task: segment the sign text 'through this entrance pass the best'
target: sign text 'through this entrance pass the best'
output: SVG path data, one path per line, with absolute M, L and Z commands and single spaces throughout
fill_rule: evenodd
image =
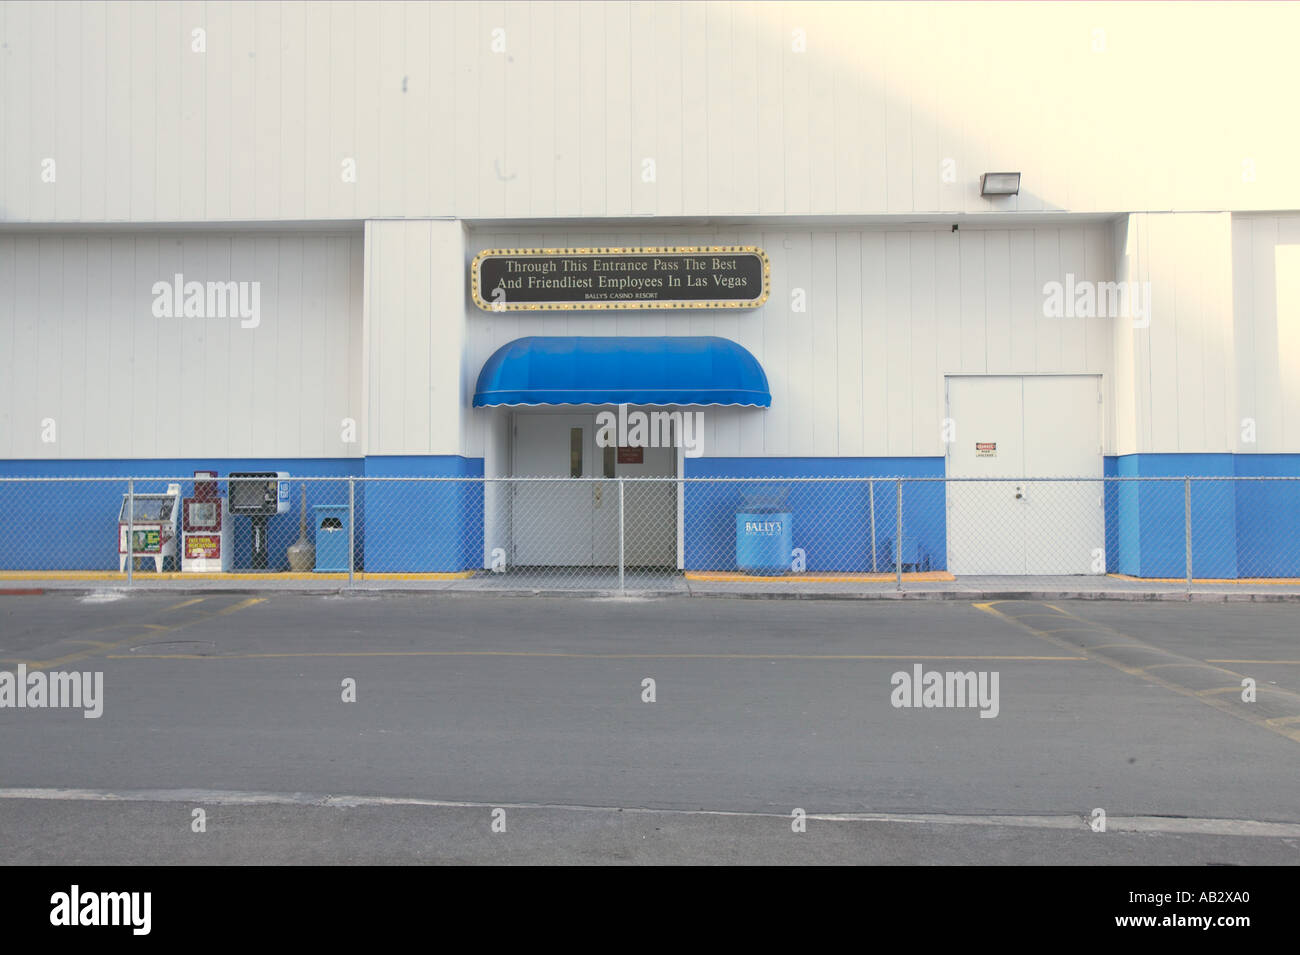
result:
M 754 247 L 722 246 L 712 247 L 536 249 L 487 249 L 474 258 L 471 268 L 472 297 L 478 308 L 491 311 L 611 309 L 659 309 L 756 308 L 767 300 L 770 284 L 770 267 L 764 251 Z

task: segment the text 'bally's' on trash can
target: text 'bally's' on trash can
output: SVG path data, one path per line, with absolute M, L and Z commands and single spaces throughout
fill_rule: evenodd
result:
M 771 575 L 788 573 L 791 569 L 792 545 L 791 514 L 785 510 L 788 488 L 781 487 L 741 493 L 743 511 L 736 514 L 736 562 L 738 571 Z
M 346 572 L 350 569 L 348 548 L 349 540 L 349 509 L 347 505 L 318 505 L 314 507 L 315 516 L 316 572 Z

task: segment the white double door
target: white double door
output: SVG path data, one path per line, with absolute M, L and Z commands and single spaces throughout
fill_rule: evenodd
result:
M 511 523 L 515 566 L 615 566 L 619 555 L 619 477 L 674 477 L 678 451 L 672 447 L 642 448 L 619 454 L 619 448 L 598 446 L 596 411 L 577 413 L 518 413 L 513 417 L 512 446 Z M 624 488 L 624 560 L 628 566 L 676 566 L 677 492 L 674 480 L 628 484 Z M 529 477 L 566 480 L 525 480 Z
M 955 433 L 947 445 L 946 474 L 951 478 L 995 478 L 999 481 L 950 481 L 947 485 L 948 569 L 956 575 L 1071 575 L 1104 573 L 1105 524 L 1101 424 L 1101 379 L 1096 376 L 951 376 L 947 381 L 947 416 Z M 1034 481 L 1045 477 L 1094 479 L 1075 481 Z

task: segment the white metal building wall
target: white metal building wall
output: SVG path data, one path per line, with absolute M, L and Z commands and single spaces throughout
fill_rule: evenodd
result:
M 705 416 L 706 453 L 710 456 L 898 456 L 942 454 L 943 380 L 945 373 L 1090 373 L 1112 382 L 1113 336 L 1111 319 L 1045 318 L 1042 286 L 1071 272 L 1078 278 L 1108 282 L 1115 266 L 1110 225 L 1100 224 L 1035 228 L 892 231 L 881 229 L 522 232 L 469 232 L 468 257 L 485 248 L 733 244 L 762 246 L 772 261 L 772 294 L 767 306 L 753 311 L 550 313 L 489 313 L 466 304 L 465 320 L 470 389 L 477 371 L 498 346 L 525 335 L 718 335 L 738 341 L 757 357 L 768 375 L 774 401 L 768 411 L 709 409 Z M 473 413 L 465 454 L 482 456 L 489 411 Z M 806 291 L 807 311 L 792 311 L 792 291 Z
M 1300 214 L 1234 216 L 1231 229 L 1234 310 L 1237 415 L 1228 425 L 1235 443 L 1230 448 L 1241 453 L 1295 452 L 1300 446 Z M 1243 430 L 1241 418 L 1254 420 L 1256 441 L 1245 440 L 1249 430 Z
M 1300 127 L 1289 121 L 1300 5 L 1278 4 L 963 4 L 692 2 L 223 2 L 7 2 L 0 4 L 0 221 L 151 221 L 360 219 L 395 216 L 509 217 L 662 215 L 847 214 L 1032 210 L 1300 209 Z M 1021 196 L 992 203 L 978 197 L 978 175 L 999 168 L 1024 172 Z M 342 163 L 356 160 L 356 182 L 344 182 Z M 204 52 L 194 52 L 195 30 L 204 30 Z
M 360 230 L 333 233 L 109 232 L 0 234 L 0 458 L 359 457 L 365 430 L 361 389 L 363 241 Z M 153 317 L 154 282 L 171 282 L 178 272 L 188 281 L 260 281 L 260 325 L 242 329 L 238 319 Z M 356 418 L 359 443 L 345 442 L 342 421 Z M 44 441 L 46 419 L 53 419 L 55 441 Z

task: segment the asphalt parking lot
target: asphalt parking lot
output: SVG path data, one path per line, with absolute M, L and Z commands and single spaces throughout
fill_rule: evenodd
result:
M 1292 605 L 1078 601 L 926 602 L 793 601 L 714 598 L 608 599 L 442 595 L 135 594 L 0 596 L 0 667 L 10 671 L 103 673 L 102 715 L 90 720 L 74 709 L 0 707 L 0 858 L 12 863 L 371 862 L 766 862 L 1292 864 L 1300 861 L 1300 658 Z M 918 688 L 929 671 L 996 676 L 996 706 L 895 706 L 919 664 Z M 203 809 L 206 831 L 194 832 L 194 809 Z M 1244 700 L 1242 680 L 1254 680 L 1254 700 Z

